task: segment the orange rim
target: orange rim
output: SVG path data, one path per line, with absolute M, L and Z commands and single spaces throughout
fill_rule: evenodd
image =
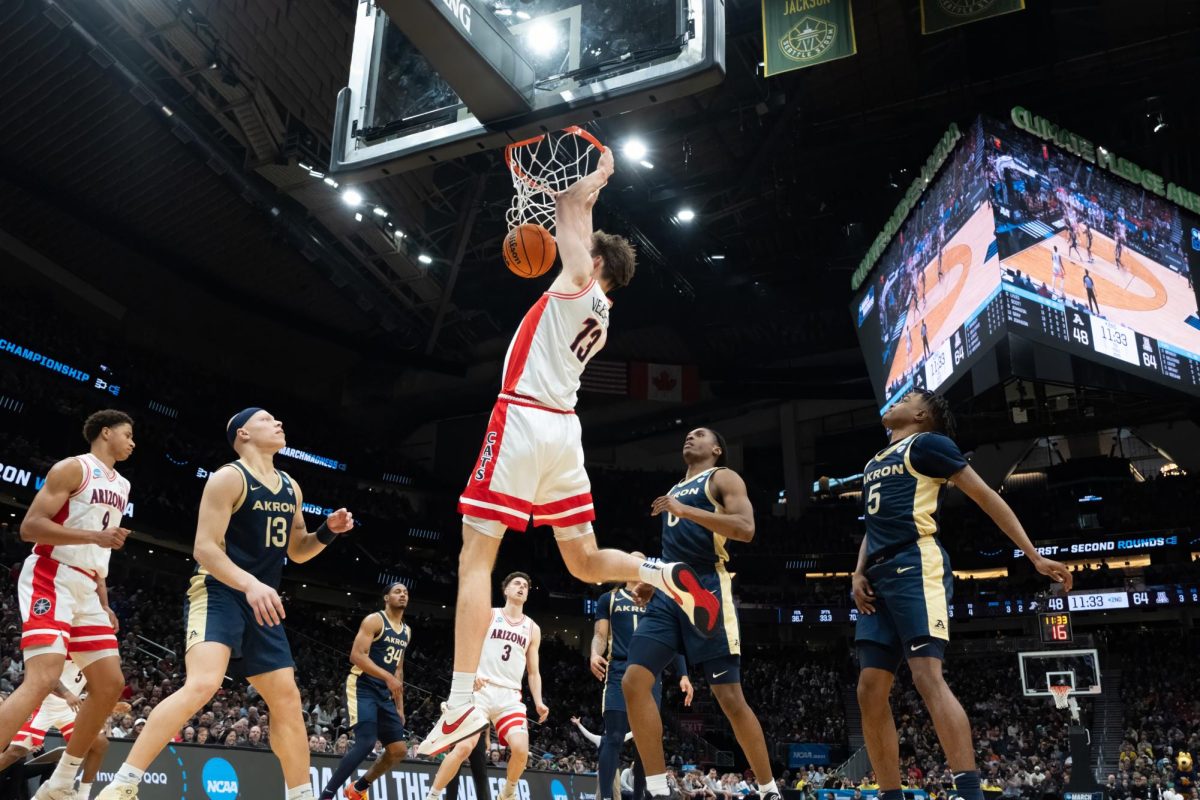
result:
M 534 189 L 541 191 L 551 191 L 531 176 L 527 175 L 514 160 L 513 154 L 517 149 L 540 143 L 549 134 L 542 134 L 509 144 L 505 148 L 505 160 L 510 172 Z M 581 137 L 602 152 L 606 149 L 604 145 L 590 132 L 578 126 L 570 126 L 560 131 Z

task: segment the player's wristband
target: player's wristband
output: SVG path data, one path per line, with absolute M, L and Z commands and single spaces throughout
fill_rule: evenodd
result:
M 323 522 L 315 533 L 317 540 L 323 545 L 328 545 L 336 539 L 338 534 L 337 534 L 329 529 L 327 523 Z

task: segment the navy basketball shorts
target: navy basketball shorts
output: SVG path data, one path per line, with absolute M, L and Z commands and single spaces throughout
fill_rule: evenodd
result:
M 740 629 L 731 586 L 731 575 L 722 569 L 717 571 L 699 573 L 701 584 L 718 598 L 721 609 L 712 637 L 706 639 L 697 631 L 683 611 L 660 591 L 655 592 L 634 634 L 634 644 L 639 639 L 648 639 L 661 643 L 676 653 L 684 654 L 691 667 L 704 670 L 704 676 L 709 683 L 729 683 L 740 682 Z M 637 649 L 631 645 L 631 652 Z
M 407 734 L 392 697 L 385 685 L 369 676 L 352 674 L 348 676 L 345 686 L 346 709 L 349 715 L 351 728 L 355 728 L 361 724 L 370 724 L 376 726 L 377 738 L 385 745 L 406 740 Z
M 240 659 L 240 668 L 245 676 L 251 677 L 295 666 L 283 625 L 270 626 L 258 624 L 244 594 L 221 583 L 210 575 L 197 574 L 192 577 L 184 609 L 186 650 L 202 642 L 216 642 L 230 647 L 233 659 Z
M 953 578 L 948 556 L 935 537 L 926 537 L 911 546 L 867 568 L 866 575 L 875 594 L 875 613 L 870 615 L 859 614 L 855 634 L 862 667 L 874 667 L 894 672 L 904 659 L 920 657 L 942 658 L 949 638 L 949 603 L 953 594 Z
M 610 660 L 603 689 L 602 704 L 602 713 L 609 711 L 627 712 L 627 708 L 622 688 L 622 680 L 627 668 L 627 662 Z M 656 704 L 661 710 L 662 694 L 662 675 L 658 676 L 653 688 L 653 696 Z

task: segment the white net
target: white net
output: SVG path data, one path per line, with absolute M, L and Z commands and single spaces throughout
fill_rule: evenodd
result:
M 600 142 L 588 132 L 578 127 L 572 127 L 506 146 L 505 157 L 513 179 L 514 197 L 506 216 L 509 229 L 525 223 L 535 223 L 554 233 L 555 209 L 554 193 L 564 191 L 595 168 L 603 148 Z
M 1071 687 L 1067 685 L 1053 685 L 1048 687 L 1057 708 L 1062 709 L 1067 708 L 1069 704 L 1070 698 Z

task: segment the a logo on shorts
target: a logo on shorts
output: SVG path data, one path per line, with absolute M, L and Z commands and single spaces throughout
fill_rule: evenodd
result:
M 996 0 L 938 0 L 938 7 L 949 14 L 957 16 L 969 16 L 974 15 L 986 10 L 995 4 Z
M 489 431 L 486 435 L 485 440 L 485 444 L 481 453 L 479 461 L 479 466 L 474 475 L 475 481 L 481 481 L 485 479 L 488 464 L 495 459 L 494 450 L 498 434 L 493 431 Z
M 38 616 L 44 615 L 50 611 L 52 607 L 52 602 L 46 598 L 39 598 L 32 604 L 32 611 L 33 615 Z
M 191 630 L 188 637 L 190 641 L 191 640 L 199 637 L 198 631 L 194 630 Z
M 941 630 L 945 630 L 946 626 L 944 621 L 940 619 L 935 621 L 935 629 Z
M 810 61 L 821 57 L 833 44 L 836 38 L 837 26 L 827 21 L 806 16 L 801 19 L 781 38 L 779 45 L 781 52 L 788 58 L 794 61 Z

